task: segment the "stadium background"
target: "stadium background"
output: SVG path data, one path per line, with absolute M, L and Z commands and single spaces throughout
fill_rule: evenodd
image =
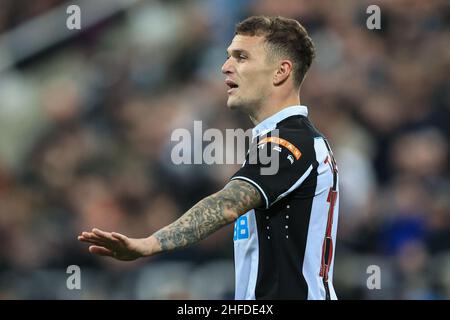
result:
M 131 263 L 121 263 L 88 255 L 87 246 L 76 241 L 76 234 L 94 226 L 139 237 L 147 235 L 175 219 L 198 200 L 223 186 L 238 165 L 172 165 L 170 135 L 174 128 L 193 128 L 193 120 L 202 120 L 204 128 L 248 128 L 252 126 L 245 116 L 226 109 L 226 90 L 220 70 L 236 22 L 252 14 L 277 14 L 297 18 L 306 26 L 316 44 L 318 55 L 303 87 L 302 103 L 309 106 L 312 119 L 331 142 L 339 165 L 341 180 L 341 201 L 335 269 L 335 287 L 340 299 L 450 299 L 449 109 L 450 105 L 450 10 L 448 1 L 399 0 L 395 1 L 267 1 L 212 0 L 208 1 L 124 1 L 0 0 L 0 299 L 232 299 L 234 287 L 232 239 L 232 226 L 220 231 L 194 247 Z M 65 28 L 66 9 L 71 3 L 81 6 L 81 32 Z M 68 290 L 66 268 L 73 264 L 81 266 L 82 290 Z M 368 30 L 366 8 L 375 3 L 381 8 L 381 30 Z M 381 290 L 369 290 L 366 285 L 370 264 L 381 267 Z

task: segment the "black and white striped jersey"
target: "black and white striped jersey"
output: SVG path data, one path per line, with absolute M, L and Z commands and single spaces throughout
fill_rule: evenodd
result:
M 264 201 L 264 206 L 250 211 L 243 215 L 235 222 L 234 233 L 235 263 L 235 299 L 337 299 L 333 285 L 333 267 L 339 204 L 337 167 L 327 140 L 314 127 L 309 120 L 307 107 L 298 105 L 286 108 L 264 120 L 253 129 L 253 138 L 244 164 L 230 180 L 240 179 L 249 182 L 259 190 Z M 275 158 L 278 162 L 276 172 L 264 172 L 263 169 L 272 165 Z M 262 152 L 266 152 L 270 161 L 262 161 Z

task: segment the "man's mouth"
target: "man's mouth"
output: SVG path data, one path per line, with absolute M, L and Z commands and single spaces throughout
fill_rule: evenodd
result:
M 229 88 L 229 90 L 227 91 L 229 94 L 233 92 L 233 90 L 237 89 L 239 87 L 235 82 L 230 79 L 226 79 L 225 82 L 226 84 Z

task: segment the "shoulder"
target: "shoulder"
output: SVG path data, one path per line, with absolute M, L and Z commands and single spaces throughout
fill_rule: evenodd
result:
M 292 154 L 297 160 L 301 157 L 309 156 L 313 156 L 314 152 L 314 146 L 316 139 L 324 138 L 322 134 L 316 129 L 309 119 L 301 116 L 297 117 L 294 116 L 286 119 L 279 123 L 275 129 L 260 137 L 255 142 L 259 148 L 263 148 L 266 145 L 276 148 L 280 152 L 286 152 Z

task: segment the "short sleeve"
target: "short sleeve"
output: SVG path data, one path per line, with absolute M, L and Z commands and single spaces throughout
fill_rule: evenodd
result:
M 300 137 L 298 133 L 278 131 L 276 136 L 270 134 L 260 137 L 251 143 L 243 166 L 232 176 L 230 180 L 240 179 L 248 182 L 255 186 L 261 194 L 264 200 L 266 210 L 279 200 L 283 198 L 299 187 L 311 173 L 313 169 L 315 161 L 314 145 L 313 138 Z

